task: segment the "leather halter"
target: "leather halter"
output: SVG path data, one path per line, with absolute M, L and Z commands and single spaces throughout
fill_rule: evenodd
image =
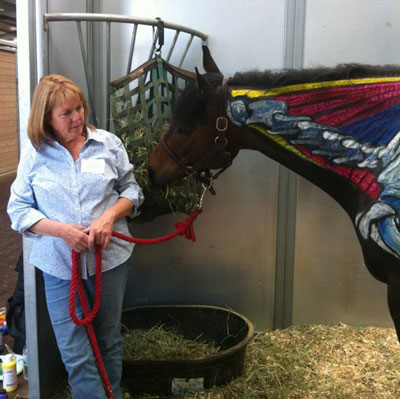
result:
M 208 188 L 211 194 L 215 195 L 215 191 L 213 187 L 213 181 L 232 164 L 232 158 L 230 153 L 226 149 L 228 144 L 228 140 L 225 134 L 228 128 L 228 118 L 225 116 L 219 116 L 216 120 L 216 126 L 217 134 L 213 144 L 203 156 L 191 164 L 183 162 L 168 146 L 165 140 L 165 135 L 162 136 L 160 142 L 161 146 L 169 157 L 173 161 L 182 169 L 183 169 L 186 175 L 193 177 L 199 181 L 207 188 Z M 213 174 L 211 172 L 209 168 L 204 168 L 204 164 L 216 154 L 219 154 L 220 158 L 226 163 L 220 170 Z M 226 100 L 228 93 L 228 87 L 226 83 L 227 78 L 224 77 L 220 90 L 222 94 L 222 100 L 220 103 L 220 110 L 219 115 L 225 115 Z

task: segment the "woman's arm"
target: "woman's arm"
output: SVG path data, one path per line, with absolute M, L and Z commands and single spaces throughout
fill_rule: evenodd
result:
M 43 218 L 30 227 L 29 230 L 30 231 L 37 234 L 58 237 L 63 239 L 66 243 L 69 246 L 73 249 L 78 252 L 82 252 L 88 248 L 88 235 L 84 231 L 86 227 L 78 225 L 64 223 L 55 221 L 45 218 Z

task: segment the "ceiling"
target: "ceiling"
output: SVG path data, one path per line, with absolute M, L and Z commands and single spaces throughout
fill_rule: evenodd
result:
M 16 37 L 16 0 L 0 0 L 0 39 L 12 41 L 17 38 Z

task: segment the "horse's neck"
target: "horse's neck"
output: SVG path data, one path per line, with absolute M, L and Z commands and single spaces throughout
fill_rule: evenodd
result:
M 319 187 L 326 192 L 342 206 L 353 220 L 360 208 L 366 206 L 374 200 L 370 196 L 357 189 L 353 182 L 314 162 L 291 147 L 282 136 L 276 136 L 266 135 L 250 127 L 236 127 L 235 137 L 240 143 L 240 148 L 255 150 L 260 152 L 308 180 Z
M 301 175 L 320 187 L 335 199 L 353 216 L 359 206 L 370 204 L 385 195 L 400 197 L 400 180 L 395 172 L 400 166 L 400 125 L 398 115 L 400 111 L 400 77 L 396 77 L 343 80 L 296 85 L 264 90 L 248 89 L 241 87 L 232 87 L 227 104 L 227 113 L 232 123 L 232 128 L 247 132 L 242 137 L 238 136 L 237 140 L 242 148 L 249 148 L 260 151 Z

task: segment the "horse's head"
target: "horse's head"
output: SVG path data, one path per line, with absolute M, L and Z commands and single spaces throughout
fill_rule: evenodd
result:
M 172 121 L 170 127 L 150 155 L 149 160 L 149 173 L 152 179 L 156 184 L 177 183 L 186 175 L 193 174 L 197 177 L 203 176 L 203 172 L 212 169 L 226 168 L 237 153 L 226 140 L 225 133 L 228 123 L 225 117 L 225 101 L 227 88 L 223 83 L 223 76 L 209 54 L 208 48 L 203 47 L 203 61 L 206 74 L 201 76 L 196 69 L 196 80 L 185 89 L 175 104 Z

